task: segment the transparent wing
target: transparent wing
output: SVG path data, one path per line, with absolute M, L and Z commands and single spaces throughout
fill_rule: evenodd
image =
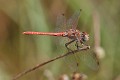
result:
M 61 14 L 57 16 L 56 27 L 55 32 L 62 32 L 66 31 L 66 19 L 64 15 L 65 14 Z M 53 40 L 55 40 L 56 45 L 59 52 L 63 53 L 64 49 L 65 49 L 65 44 L 67 41 L 68 40 L 64 37 L 57 37 Z M 59 50 L 63 50 L 63 51 L 59 51 Z
M 55 42 L 56 40 L 56 44 L 58 51 L 62 54 L 63 53 L 67 53 L 68 51 L 66 47 L 65 48 L 65 44 L 69 42 L 70 41 L 72 41 L 66 37 L 59 37 L 57 38 L 56 38 Z M 66 25 L 66 19 L 64 15 L 59 15 L 57 18 L 56 28 L 57 27 L 55 30 L 57 32 L 61 32 L 62 30 L 62 32 L 67 30 L 68 28 Z M 72 71 L 76 71 L 77 69 L 77 64 L 75 55 L 70 55 L 68 56 L 63 58 L 63 61 L 66 63 L 64 64 L 68 64 L 67 65 Z M 73 49 L 74 51 L 73 46 L 75 46 L 70 44 L 69 48 L 70 46 L 70 49 Z
M 81 51 L 76 54 L 77 55 L 77 59 L 80 65 L 83 63 L 84 64 L 91 68 L 92 70 L 96 70 L 97 71 L 99 67 L 99 61 L 96 54 L 95 55 L 94 50 L 95 49 L 91 48 L 88 50 Z M 75 36 L 78 37 L 79 40 L 80 35 Z M 80 40 L 78 44 L 80 46 L 81 45 L 80 42 Z M 90 44 L 90 43 L 89 42 L 89 44 Z
M 67 27 L 69 27 L 73 29 L 77 29 L 76 28 L 78 24 L 78 22 L 80 15 L 81 10 L 78 11 L 77 10 L 67 22 Z
M 66 63 L 68 66 L 72 71 L 73 72 L 78 72 L 79 68 L 78 69 L 78 64 L 79 64 L 77 60 L 76 54 L 71 54 L 73 55 L 69 55 L 64 58 L 65 65 Z
M 64 15 L 65 14 L 61 14 L 57 16 L 56 25 L 55 32 L 62 32 L 66 31 L 66 19 Z M 63 53 L 64 49 L 65 49 L 65 44 L 67 41 L 68 40 L 64 37 L 55 37 L 55 40 L 54 38 L 58 51 L 60 52 L 58 53 Z M 61 51 L 62 49 L 63 51 Z M 64 52 L 64 53 L 65 53 L 66 52 Z
M 61 14 L 57 16 L 56 27 L 55 31 L 57 32 L 61 32 L 62 30 L 62 32 L 66 31 L 66 19 L 64 15 L 65 14 Z
M 78 65 L 77 58 L 75 57 L 78 57 L 74 54 L 67 56 L 63 58 L 64 63 L 66 64 L 69 69 L 70 67 L 71 72 L 72 70 L 73 72 L 78 70 Z M 65 44 L 69 42 L 70 41 L 72 40 L 70 39 L 69 39 L 66 37 L 59 37 L 59 39 L 56 44 L 57 46 L 57 51 L 59 52 L 56 52 L 60 54 L 59 55 L 63 53 L 64 53 L 64 54 L 68 52 L 67 47 L 66 49 Z M 75 44 L 75 42 L 74 42 L 72 43 L 68 46 L 71 50 L 72 50 L 76 49 Z
M 99 69 L 99 61 L 96 55 L 93 50 L 94 49 L 89 49 L 91 50 L 86 50 L 78 52 L 72 55 L 66 56 L 64 59 L 66 64 L 70 67 L 72 71 L 78 71 L 76 72 L 81 71 L 81 67 L 83 69 L 82 67 L 84 67 L 84 69 L 87 69 L 88 67 L 93 70 L 96 71 L 100 70 Z M 70 44 L 69 48 L 70 46 L 70 49 L 75 50 L 76 49 L 75 42 L 71 44 Z M 83 65 L 84 64 L 86 65 Z
M 97 71 L 99 68 L 99 61 L 96 55 L 93 50 L 94 49 L 89 49 L 91 50 L 87 50 L 76 53 L 77 57 L 77 61 L 78 59 L 80 62 L 80 59 L 83 63 L 84 64 L 91 68 L 93 70 Z M 82 64 L 81 64 L 81 65 L 82 65 Z
M 76 54 L 73 53 L 72 55 L 67 55 L 69 56 L 64 57 L 64 62 L 69 66 L 67 67 L 71 67 L 69 68 L 74 72 L 78 71 L 79 67 L 78 69 L 78 62 Z M 72 43 L 68 46 L 72 51 L 76 49 L 75 43 L 77 42 L 74 42 Z M 69 38 L 68 43 L 70 40 Z M 67 48 L 66 50 L 68 51 Z

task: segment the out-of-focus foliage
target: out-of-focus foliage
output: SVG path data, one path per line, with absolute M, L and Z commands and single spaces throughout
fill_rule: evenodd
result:
M 119 6 L 120 1 L 118 0 L 0 0 L 0 80 L 9 80 L 13 78 L 16 74 L 30 68 L 35 65 L 41 63 L 50 59 L 58 55 L 58 51 L 56 49 L 56 45 L 54 41 L 55 37 L 45 36 L 28 36 L 22 34 L 23 31 L 36 31 L 51 32 L 55 30 L 56 20 L 58 14 L 60 14 L 64 13 L 67 18 L 71 16 L 76 10 L 82 9 L 81 16 L 79 22 L 79 28 L 81 31 L 85 31 L 89 33 L 90 35 L 90 43 L 95 46 L 96 39 L 94 39 L 94 35 L 98 33 L 94 27 L 93 27 L 97 20 L 96 18 L 94 19 L 96 12 L 98 17 L 99 15 L 99 23 L 96 24 L 100 26 L 99 32 L 100 30 L 100 35 L 98 35 L 100 39 L 99 45 L 105 53 L 103 53 L 104 57 L 100 59 L 100 68 L 98 72 L 96 73 L 91 73 L 91 75 L 86 75 L 88 76 L 88 80 L 119 80 L 120 72 L 120 62 L 119 64 L 120 52 L 120 34 L 120 24 L 119 19 L 120 21 L 120 14 L 119 16 L 120 10 L 120 4 Z M 22 77 L 21 80 L 51 80 L 55 79 L 56 80 L 63 74 L 71 74 L 67 66 L 65 65 L 64 64 L 62 60 L 58 60 L 56 61 L 48 64 L 39 69 L 28 74 Z

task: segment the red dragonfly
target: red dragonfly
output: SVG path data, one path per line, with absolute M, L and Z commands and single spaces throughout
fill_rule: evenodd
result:
M 53 32 L 33 32 L 31 31 L 23 32 L 23 34 L 30 35 L 47 35 L 51 36 L 66 37 L 64 38 L 71 40 L 69 41 L 67 40 L 65 44 L 64 44 L 68 51 L 73 51 L 71 50 L 73 49 L 69 48 L 70 44 L 75 43 L 75 45 L 73 45 L 77 48 L 75 49 L 79 49 L 84 46 L 85 46 L 85 41 L 86 43 L 89 39 L 89 34 L 85 33 L 87 32 L 82 32 L 77 29 L 76 28 L 78 24 L 78 22 L 80 15 L 81 10 L 77 11 L 76 11 L 70 19 L 66 20 L 65 16 L 64 15 L 64 14 L 58 16 L 57 18 L 57 22 L 56 26 L 60 29 L 61 29 L 61 31 L 52 33 Z M 65 57 L 65 60 L 68 65 L 74 70 L 78 68 L 76 67 L 79 67 L 79 59 L 83 60 L 87 65 L 93 69 L 98 69 L 98 60 L 96 59 L 96 55 L 95 57 L 92 53 L 80 53 L 78 54 L 77 54 Z

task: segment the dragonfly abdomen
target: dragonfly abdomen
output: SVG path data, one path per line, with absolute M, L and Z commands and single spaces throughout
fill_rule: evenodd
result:
M 30 35 L 43 35 L 56 36 L 64 36 L 65 32 L 54 33 L 46 32 L 36 32 L 26 31 L 28 32 L 23 32 L 23 34 Z

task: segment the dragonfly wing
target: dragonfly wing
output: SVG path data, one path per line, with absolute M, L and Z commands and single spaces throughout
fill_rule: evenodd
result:
M 65 14 L 61 14 L 57 16 L 56 26 L 55 31 L 56 32 L 62 32 L 66 31 L 66 19 L 64 15 Z M 57 37 L 54 39 L 57 47 L 57 49 L 61 49 L 62 51 L 62 48 L 64 52 L 65 47 L 65 42 L 66 44 L 67 40 L 65 37 Z M 58 50 L 59 52 L 63 53 L 63 52 Z
M 77 58 L 80 62 L 81 59 L 82 62 L 93 70 L 97 71 L 99 68 L 99 61 L 97 56 L 94 52 L 94 51 L 90 49 L 91 50 L 87 50 L 76 53 L 77 57 Z
M 63 62 L 65 63 L 68 68 L 70 68 L 71 71 L 77 71 L 78 69 L 77 63 L 78 63 L 76 60 L 76 55 L 72 54 L 70 55 L 69 55 L 63 58 Z M 69 42 L 70 41 L 72 40 L 70 39 L 69 39 L 66 37 L 58 37 L 56 42 L 58 43 L 56 43 L 57 47 L 57 53 L 61 55 L 63 52 L 64 54 L 68 52 L 67 47 L 66 49 L 65 44 Z M 76 49 L 75 44 L 74 46 L 75 42 L 74 42 L 69 45 L 67 46 L 72 50 Z
M 77 29 L 76 28 L 78 24 L 78 22 L 80 15 L 81 10 L 78 11 L 77 10 L 67 22 L 67 27 L 69 27 L 73 29 Z
M 94 53 L 94 49 L 91 48 L 91 49 L 78 52 L 74 54 L 66 56 L 64 59 L 66 64 L 70 67 L 72 71 L 80 71 L 81 66 L 82 67 L 82 63 L 86 65 L 91 69 L 95 71 L 98 71 L 99 67 L 99 61 L 97 55 Z M 75 47 L 76 42 L 72 42 L 74 43 L 71 43 L 68 47 L 73 50 L 76 50 L 76 45 Z M 84 66 L 83 66 L 83 67 L 88 68 Z
M 65 65 L 66 63 L 67 65 L 73 72 L 77 72 L 79 68 L 78 67 L 79 63 L 78 65 L 77 58 L 76 54 L 72 54 L 70 55 L 69 55 L 65 57 L 64 58 Z
M 57 16 L 56 28 L 55 30 L 56 32 L 60 32 L 63 31 L 61 32 L 66 31 L 66 19 L 64 15 L 65 14 L 61 14 Z
M 76 54 L 72 53 L 74 54 L 69 55 L 65 57 L 64 58 L 64 62 L 69 66 L 67 67 L 71 67 L 69 68 L 74 72 L 78 71 L 79 67 L 78 69 L 78 62 Z M 77 42 L 74 42 L 68 45 L 69 49 L 73 50 L 72 51 L 76 49 L 75 43 Z M 71 39 L 68 39 L 67 42 L 71 41 Z M 67 48 L 66 49 L 68 52 Z

